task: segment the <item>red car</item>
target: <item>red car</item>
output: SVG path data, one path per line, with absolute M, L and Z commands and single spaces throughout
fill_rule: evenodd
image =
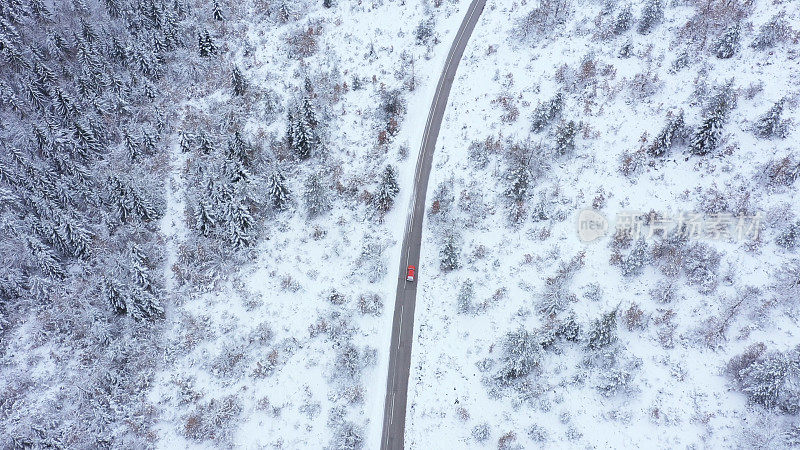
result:
M 415 279 L 415 274 L 416 270 L 415 266 L 411 265 L 409 265 L 407 269 L 407 275 L 406 280 L 409 282 L 413 282 Z

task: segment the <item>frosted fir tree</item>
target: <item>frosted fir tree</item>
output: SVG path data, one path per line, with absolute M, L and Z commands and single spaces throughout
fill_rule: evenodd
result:
M 448 233 L 445 239 L 443 247 L 440 253 L 440 261 L 442 270 L 447 271 L 451 271 L 460 268 L 460 253 L 456 238 L 454 234 Z
M 513 202 L 523 202 L 527 199 L 530 182 L 530 172 L 528 169 L 527 164 L 523 161 L 514 161 L 505 176 L 509 183 L 509 186 L 504 193 Z
M 728 27 L 714 44 L 713 47 L 714 54 L 721 59 L 727 59 L 732 57 L 738 49 L 740 37 L 740 24 L 735 24 Z
M 554 146 L 554 152 L 559 156 L 564 156 L 571 153 L 575 147 L 575 137 L 577 134 L 577 124 L 573 121 L 567 121 L 561 123 L 556 131 Z
M 285 178 L 281 173 L 276 171 L 271 175 L 269 181 L 268 194 L 272 204 L 275 209 L 280 211 L 284 210 L 288 207 L 290 199 L 290 193 L 285 183 Z
M 667 123 L 655 138 L 653 142 L 647 149 L 648 154 L 653 157 L 662 157 L 666 156 L 670 149 L 675 143 L 683 141 L 686 137 L 686 128 L 683 111 L 679 111 L 677 115 L 674 115 L 668 118 Z
M 648 251 L 648 247 L 645 239 L 642 237 L 638 239 L 630 253 L 622 259 L 621 266 L 622 275 L 628 277 L 640 274 L 649 261 Z
M 201 201 L 198 206 L 195 212 L 195 220 L 198 230 L 202 236 L 207 237 L 212 233 L 217 224 L 216 218 L 212 209 L 206 201 Z
M 707 155 L 717 147 L 722 136 L 722 132 L 724 124 L 730 111 L 736 107 L 736 93 L 733 87 L 732 81 L 729 81 L 716 89 L 716 93 L 711 97 L 705 109 L 705 117 L 701 125 L 695 132 L 690 143 L 690 153 L 701 156 Z
M 123 129 L 122 140 L 127 154 L 130 161 L 135 162 L 141 155 L 141 149 L 136 139 L 132 136 L 130 134 L 127 129 Z
M 231 81 L 234 95 L 236 96 L 240 96 L 244 95 L 247 89 L 247 82 L 244 76 L 238 66 L 236 66 L 233 68 Z
M 786 15 L 782 12 L 773 17 L 771 20 L 760 27 L 758 33 L 750 46 L 752 48 L 758 50 L 765 50 L 774 47 L 776 44 L 787 37 L 789 31 L 789 27 L 784 17 Z
M 225 221 L 228 223 L 227 238 L 228 242 L 232 244 L 234 248 L 239 249 L 250 245 L 253 239 L 251 233 L 254 220 L 246 205 L 239 200 L 235 200 L 229 203 L 226 213 Z
M 214 44 L 210 34 L 207 29 L 199 34 L 198 41 L 199 51 L 201 57 L 209 57 L 216 52 L 216 48 Z
M 640 34 L 647 34 L 663 20 L 664 14 L 664 5 L 661 0 L 648 0 L 642 12 L 637 29 Z
M 212 13 L 213 19 L 217 21 L 223 21 L 225 20 L 225 16 L 218 2 L 215 1 L 213 4 L 213 8 Z
M 320 174 L 310 174 L 305 183 L 303 195 L 307 212 L 309 217 L 313 218 L 323 214 L 331 209 L 331 201 L 326 188 L 323 184 Z
M 740 371 L 739 377 L 742 381 L 742 390 L 751 402 L 770 408 L 776 407 L 789 414 L 795 414 L 800 412 L 800 360 L 795 352 L 791 352 L 787 355 L 778 353 L 770 355 L 762 360 L 754 362 Z
M 382 175 L 376 196 L 375 201 L 376 206 L 379 212 L 384 213 L 390 210 L 393 204 L 395 198 L 399 192 L 399 187 L 397 181 L 397 177 L 396 172 L 393 166 L 387 165 Z
M 315 140 L 313 131 L 307 122 L 302 117 L 298 117 L 292 127 L 293 135 L 291 139 L 292 148 L 297 157 L 301 160 L 305 160 L 311 157 L 314 148 Z
M 287 123 L 286 140 L 288 148 L 294 150 L 295 121 L 295 117 L 293 113 L 291 107 L 287 114 Z
M 588 333 L 587 340 L 587 346 L 594 351 L 608 346 L 616 341 L 616 325 L 617 309 L 607 313 L 606 313 L 600 318 L 594 321 Z
M 612 28 L 613 32 L 617 35 L 622 34 L 629 30 L 632 26 L 634 18 L 632 10 L 632 6 L 629 4 L 624 7 L 617 16 Z
M 300 107 L 299 115 L 302 119 L 307 127 L 311 129 L 316 129 L 318 125 L 315 108 L 309 94 L 303 97 Z
M 700 156 L 706 155 L 716 148 L 721 138 L 724 121 L 724 112 L 716 110 L 711 115 L 704 119 L 702 123 L 693 136 L 690 147 L 691 153 Z
M 474 288 L 473 284 L 471 280 L 465 280 L 462 284 L 457 296 L 457 309 L 458 313 L 463 314 L 468 314 L 472 313 L 474 308 L 473 304 L 474 296 Z
M 540 363 L 542 356 L 542 349 L 535 334 L 522 329 L 520 329 L 509 333 L 505 337 L 502 344 L 503 351 L 501 372 L 500 377 L 505 380 L 512 380 L 526 376 L 532 372 Z
M 756 135 L 763 138 L 778 137 L 782 138 L 786 136 L 787 127 L 785 122 L 781 118 L 783 112 L 785 100 L 782 99 L 771 107 L 769 111 L 762 115 L 755 124 L 754 129 Z
M 574 314 L 569 314 L 563 321 L 559 322 L 555 332 L 556 337 L 563 339 L 570 342 L 576 342 L 580 335 L 581 328 L 576 319 Z
M 546 102 L 538 104 L 535 109 L 531 121 L 531 131 L 536 133 L 541 131 L 550 123 L 561 114 L 564 105 L 563 94 L 559 92 L 553 98 Z

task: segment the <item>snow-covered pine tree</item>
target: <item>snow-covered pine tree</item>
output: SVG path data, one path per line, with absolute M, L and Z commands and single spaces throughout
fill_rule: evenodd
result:
M 789 414 L 796 414 L 800 409 L 800 361 L 797 356 L 796 352 L 791 352 L 787 355 L 776 353 L 759 360 L 740 370 L 739 377 L 742 381 L 742 390 L 748 397 L 750 401 L 768 408 L 777 407 Z
M 307 213 L 310 218 L 316 217 L 330 210 L 331 206 L 330 196 L 322 182 L 322 177 L 318 174 L 310 174 L 308 177 L 304 186 L 304 197 Z
M 737 100 L 732 79 L 724 84 L 716 88 L 716 92 L 709 100 L 705 108 L 705 117 L 702 123 L 693 136 L 690 145 L 690 153 L 701 156 L 708 154 L 716 148 L 722 135 L 722 129 L 730 111 L 736 107 Z
M 786 124 L 781 118 L 783 111 L 785 100 L 782 99 L 776 103 L 764 114 L 759 118 L 754 127 L 755 134 L 763 138 L 778 137 L 782 138 L 785 137 L 786 131 Z
M 779 42 L 787 36 L 789 28 L 784 16 L 786 15 L 782 12 L 777 14 L 769 21 L 760 27 L 758 33 L 749 47 L 759 50 L 763 50 L 774 47 Z
M 315 109 L 311 99 L 310 95 L 305 95 L 301 102 L 299 115 L 305 123 L 310 129 L 316 129 L 318 124 Z
M 294 114 L 291 107 L 288 108 L 287 117 L 286 141 L 288 148 L 294 151 L 294 146 L 295 124 L 295 119 Z
M 292 147 L 294 152 L 300 160 L 306 160 L 311 156 L 315 145 L 315 140 L 313 131 L 303 117 L 298 117 L 295 121 L 293 127 Z
M 554 151 L 557 156 L 564 156 L 571 153 L 575 147 L 575 137 L 577 133 L 577 124 L 573 121 L 563 121 L 558 127 L 555 134 Z
M 634 245 L 630 253 L 626 257 L 622 258 L 621 267 L 622 275 L 628 277 L 640 274 L 648 262 L 648 247 L 644 237 L 640 237 Z
M 669 117 L 666 124 L 656 137 L 651 145 L 647 149 L 648 154 L 653 157 L 664 157 L 675 143 L 682 141 L 686 138 L 686 128 L 682 109 L 676 114 Z
M 617 310 L 614 309 L 593 322 L 587 337 L 587 344 L 590 349 L 595 350 L 605 347 L 616 341 L 616 324 Z
M 214 213 L 207 201 L 201 201 L 195 211 L 195 220 L 198 230 L 202 236 L 208 237 L 216 226 L 216 221 Z
M 631 28 L 634 19 L 631 4 L 626 4 L 617 16 L 613 26 L 613 31 L 615 35 L 623 34 Z
M 556 337 L 575 343 L 580 335 L 580 325 L 578 324 L 574 314 L 570 314 L 562 321 L 560 321 L 556 329 Z
M 274 208 L 280 211 L 284 210 L 288 207 L 290 199 L 290 193 L 285 184 L 285 177 L 279 171 L 275 171 L 270 177 L 269 182 L 268 194 L 271 202 Z
M 690 147 L 691 153 L 700 156 L 706 155 L 716 148 L 722 135 L 722 131 L 725 115 L 723 111 L 718 110 L 713 112 L 707 117 L 703 121 L 701 125 L 696 131 L 692 139 Z
M 538 104 L 533 113 L 531 121 L 531 131 L 535 133 L 542 131 L 548 124 L 561 114 L 564 105 L 563 94 L 559 92 L 553 98 L 546 102 Z
M 664 12 L 664 5 L 661 0 L 648 0 L 645 5 L 637 29 L 640 34 L 647 34 L 663 20 Z
M 542 357 L 542 349 L 535 334 L 521 328 L 507 334 L 502 342 L 503 346 L 502 367 L 498 377 L 505 381 L 510 381 L 529 375 L 539 364 Z
M 238 66 L 234 66 L 231 80 L 232 84 L 233 92 L 235 96 L 243 96 L 247 89 L 247 82 L 244 76 Z
M 239 249 L 251 245 L 253 237 L 251 235 L 253 223 L 253 218 L 245 204 L 237 199 L 229 203 L 226 212 L 225 220 L 228 225 L 227 236 L 227 240 L 232 244 L 235 249 Z
M 384 213 L 390 210 L 396 196 L 399 192 L 399 185 L 398 187 L 396 172 L 393 166 L 387 165 L 383 172 L 376 196 L 375 197 L 375 203 L 379 212 Z
M 210 34 L 208 30 L 205 30 L 199 34 L 198 42 L 200 55 L 202 57 L 209 57 L 216 52 L 216 48 L 214 44 Z
M 736 52 L 739 46 L 740 34 L 740 25 L 737 23 L 728 27 L 714 44 L 713 47 L 714 54 L 721 59 L 727 59 L 732 57 Z
M 225 16 L 219 4 L 216 0 L 213 4 L 213 8 L 212 15 L 213 19 L 217 21 L 223 21 L 225 20 Z
M 445 237 L 444 244 L 440 253 L 440 261 L 442 270 L 447 271 L 451 271 L 460 268 L 460 259 L 459 250 L 456 237 L 451 231 Z
M 469 314 L 473 312 L 474 289 L 473 282 L 467 278 L 462 284 L 457 296 L 457 309 L 458 313 L 463 314 Z
M 334 4 L 333 0 L 323 0 L 323 6 L 326 8 L 330 8 L 335 5 Z

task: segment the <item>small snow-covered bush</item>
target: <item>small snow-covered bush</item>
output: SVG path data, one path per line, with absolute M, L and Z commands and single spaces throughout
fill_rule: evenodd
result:
M 333 436 L 327 449 L 332 450 L 359 450 L 364 448 L 364 431 L 363 427 L 358 425 L 351 421 L 344 421 L 335 428 Z
M 460 258 L 460 250 L 457 236 L 452 232 L 450 232 L 445 236 L 443 246 L 440 252 L 440 261 L 442 270 L 447 271 L 451 271 L 461 267 Z
M 792 249 L 796 248 L 800 239 L 800 222 L 798 222 L 789 225 L 777 238 L 775 242 L 779 245 L 787 249 Z
M 347 342 L 340 346 L 336 351 L 334 367 L 334 373 L 336 377 L 341 376 L 352 379 L 357 379 L 363 369 L 373 364 L 376 360 L 377 350 L 373 348 L 367 347 L 360 349 L 350 342 Z
M 720 263 L 722 255 L 717 251 L 706 244 L 697 242 L 692 244 L 685 249 L 682 259 L 682 267 L 687 277 L 689 284 L 695 285 L 699 292 L 706 294 L 713 292 L 716 288 L 718 281 L 718 277 L 717 273 Z
M 488 423 L 484 423 L 477 425 L 472 429 L 471 434 L 474 439 L 478 442 L 482 443 L 487 441 L 491 435 L 491 431 L 490 427 Z
M 787 187 L 791 187 L 800 175 L 800 160 L 791 155 L 781 158 L 775 159 L 766 164 L 762 171 L 765 184 L 770 188 Z
M 233 424 L 243 410 L 239 400 L 234 394 L 200 404 L 196 409 L 184 417 L 183 435 L 192 440 L 199 441 L 213 440 L 219 442 L 227 442 L 235 428 Z
M 359 296 L 358 305 L 359 310 L 362 314 L 376 316 L 380 315 L 384 307 L 383 303 L 380 296 L 375 293 L 369 293 Z

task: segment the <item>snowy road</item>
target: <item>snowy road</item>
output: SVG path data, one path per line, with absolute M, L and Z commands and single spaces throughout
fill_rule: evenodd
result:
M 407 394 L 410 366 L 417 284 L 406 282 L 406 269 L 408 265 L 414 265 L 418 267 L 427 187 L 432 162 L 432 158 L 448 98 L 458 65 L 470 36 L 483 10 L 486 0 L 473 0 L 468 9 L 449 52 L 437 86 L 425 128 L 415 173 L 414 189 L 402 247 L 397 291 L 393 322 L 381 445 L 382 449 L 403 449 L 404 440 Z M 424 276 L 424 267 L 417 274 Z

